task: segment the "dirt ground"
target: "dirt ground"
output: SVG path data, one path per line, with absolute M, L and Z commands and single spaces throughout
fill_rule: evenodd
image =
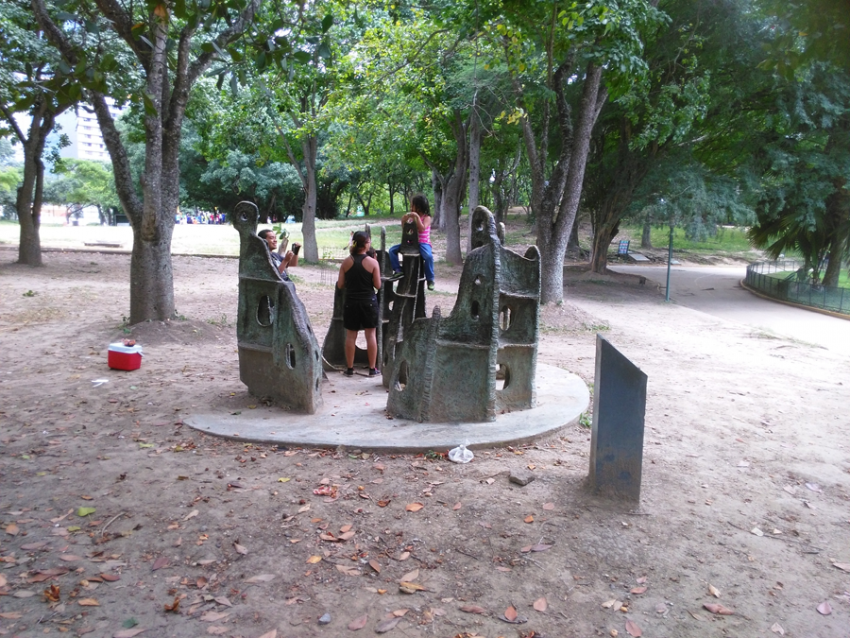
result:
M 400 637 L 764 637 L 777 635 L 826 638 L 850 637 L 850 459 L 848 455 L 850 363 L 833 353 L 663 302 L 660 292 L 624 275 L 592 280 L 578 270 L 568 273 L 565 304 L 544 310 L 539 358 L 593 381 L 596 332 L 601 332 L 649 376 L 642 497 L 639 507 L 617 505 L 592 497 L 586 489 L 590 431 L 579 423 L 536 445 L 478 451 L 472 464 L 454 465 L 439 455 L 377 455 L 361 450 L 286 449 L 214 439 L 183 426 L 183 417 L 224 397 L 248 410 L 256 402 L 239 381 L 235 337 L 237 266 L 235 259 L 174 258 L 178 320 L 127 328 L 129 256 L 48 252 L 43 270 L 16 266 L 14 250 L 0 248 L 0 636 L 85 635 L 93 636 L 295 638 L 371 635 L 379 630 Z M 297 269 L 298 289 L 318 335 L 323 335 L 331 316 L 333 276 L 315 266 Z M 107 368 L 107 345 L 131 334 L 144 346 L 142 369 L 122 373 Z M 523 488 L 508 481 L 509 472 L 530 469 L 537 478 Z M 447 311 L 454 302 L 450 291 L 428 297 Z M 442 267 L 437 277 L 448 285 L 460 272 Z

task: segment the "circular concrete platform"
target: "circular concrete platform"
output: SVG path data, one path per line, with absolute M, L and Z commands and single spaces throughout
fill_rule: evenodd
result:
M 362 376 L 348 377 L 330 372 L 329 380 L 322 385 L 323 407 L 314 415 L 295 414 L 273 407 L 256 409 L 236 415 L 210 414 L 195 414 L 183 419 L 185 424 L 205 433 L 243 441 L 305 447 L 333 447 L 342 446 L 367 450 L 387 450 L 405 452 L 443 451 L 464 444 L 471 449 L 524 443 L 552 433 L 576 421 L 589 405 L 589 392 L 585 383 L 577 376 L 554 366 L 537 364 L 537 407 L 530 410 L 501 414 L 494 422 L 474 423 L 423 423 L 388 417 L 385 412 L 387 396 L 380 379 Z

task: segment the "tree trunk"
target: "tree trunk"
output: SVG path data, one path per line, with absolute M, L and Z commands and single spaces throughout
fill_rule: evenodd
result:
M 431 172 L 432 189 L 434 197 L 434 204 L 433 209 L 434 213 L 432 223 L 435 228 L 444 229 L 443 202 L 443 187 L 439 173 L 432 167 Z
M 317 138 L 313 136 L 302 139 L 302 149 L 306 171 L 305 200 L 302 209 L 302 228 L 304 256 L 304 261 L 316 263 L 319 259 L 315 224 L 316 210 L 316 172 Z
M 641 240 L 641 248 L 646 249 L 653 249 L 651 238 L 651 225 L 649 222 L 645 222 L 643 226 Z
M 142 319 L 134 320 L 140 317 L 155 318 L 161 320 L 172 318 L 175 313 L 171 244 L 173 224 L 160 223 L 157 235 L 152 241 L 145 241 L 139 232 L 134 233 L 130 274 L 131 291 L 130 310 L 130 323 L 138 323 Z
M 472 214 L 479 203 L 480 179 L 480 162 L 481 140 L 482 135 L 479 116 L 476 110 L 476 106 L 474 101 L 469 128 L 469 162 L 468 205 L 468 228 L 467 253 L 471 250 L 472 232 Z
M 579 226 L 579 220 L 577 216 L 573 224 L 570 234 L 567 247 L 567 255 L 573 258 L 577 258 L 580 257 L 581 251 L 578 234 Z
M 597 226 L 594 234 L 592 254 L 590 265 L 593 272 L 602 274 L 606 272 L 608 260 L 608 252 L 610 244 L 616 233 L 618 222 L 612 223 L 605 223 Z
M 601 88 L 602 69 L 591 62 L 586 69 L 578 116 L 571 140 L 563 139 L 564 144 L 570 142 L 569 163 L 564 178 L 565 186 L 556 218 L 545 196 L 538 224 L 538 246 L 545 246 L 550 253 L 541 255 L 543 277 L 541 283 L 541 303 L 560 303 L 563 299 L 563 263 L 570 231 L 574 222 L 581 196 L 583 179 L 590 147 L 590 137 L 601 107 L 608 95 Z M 559 83 L 557 90 L 563 92 L 564 86 Z M 552 192 L 547 187 L 546 196 Z

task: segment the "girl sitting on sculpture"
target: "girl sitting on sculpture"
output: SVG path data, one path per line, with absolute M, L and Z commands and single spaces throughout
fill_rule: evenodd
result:
M 434 264 L 430 235 L 432 219 L 430 215 L 430 208 L 427 198 L 422 194 L 417 194 L 412 197 L 410 203 L 411 211 L 402 216 L 402 225 L 409 221 L 415 221 L 418 231 L 419 249 L 424 268 L 424 272 L 429 290 L 434 290 L 434 283 L 435 279 Z M 388 252 L 391 266 L 395 274 L 388 279 L 393 280 L 400 279 L 402 270 L 398 255 L 401 245 L 391 246 Z

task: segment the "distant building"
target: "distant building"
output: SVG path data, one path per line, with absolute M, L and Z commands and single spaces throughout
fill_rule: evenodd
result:
M 51 137 L 60 134 L 67 135 L 70 141 L 70 145 L 61 149 L 60 154 L 63 158 L 94 160 L 110 162 L 111 159 L 106 148 L 96 116 L 91 106 L 87 104 L 80 104 L 73 110 L 69 110 L 61 114 L 56 121 L 61 128 L 57 127 Z M 126 109 L 117 107 L 111 98 L 106 98 L 113 119 L 117 119 Z

